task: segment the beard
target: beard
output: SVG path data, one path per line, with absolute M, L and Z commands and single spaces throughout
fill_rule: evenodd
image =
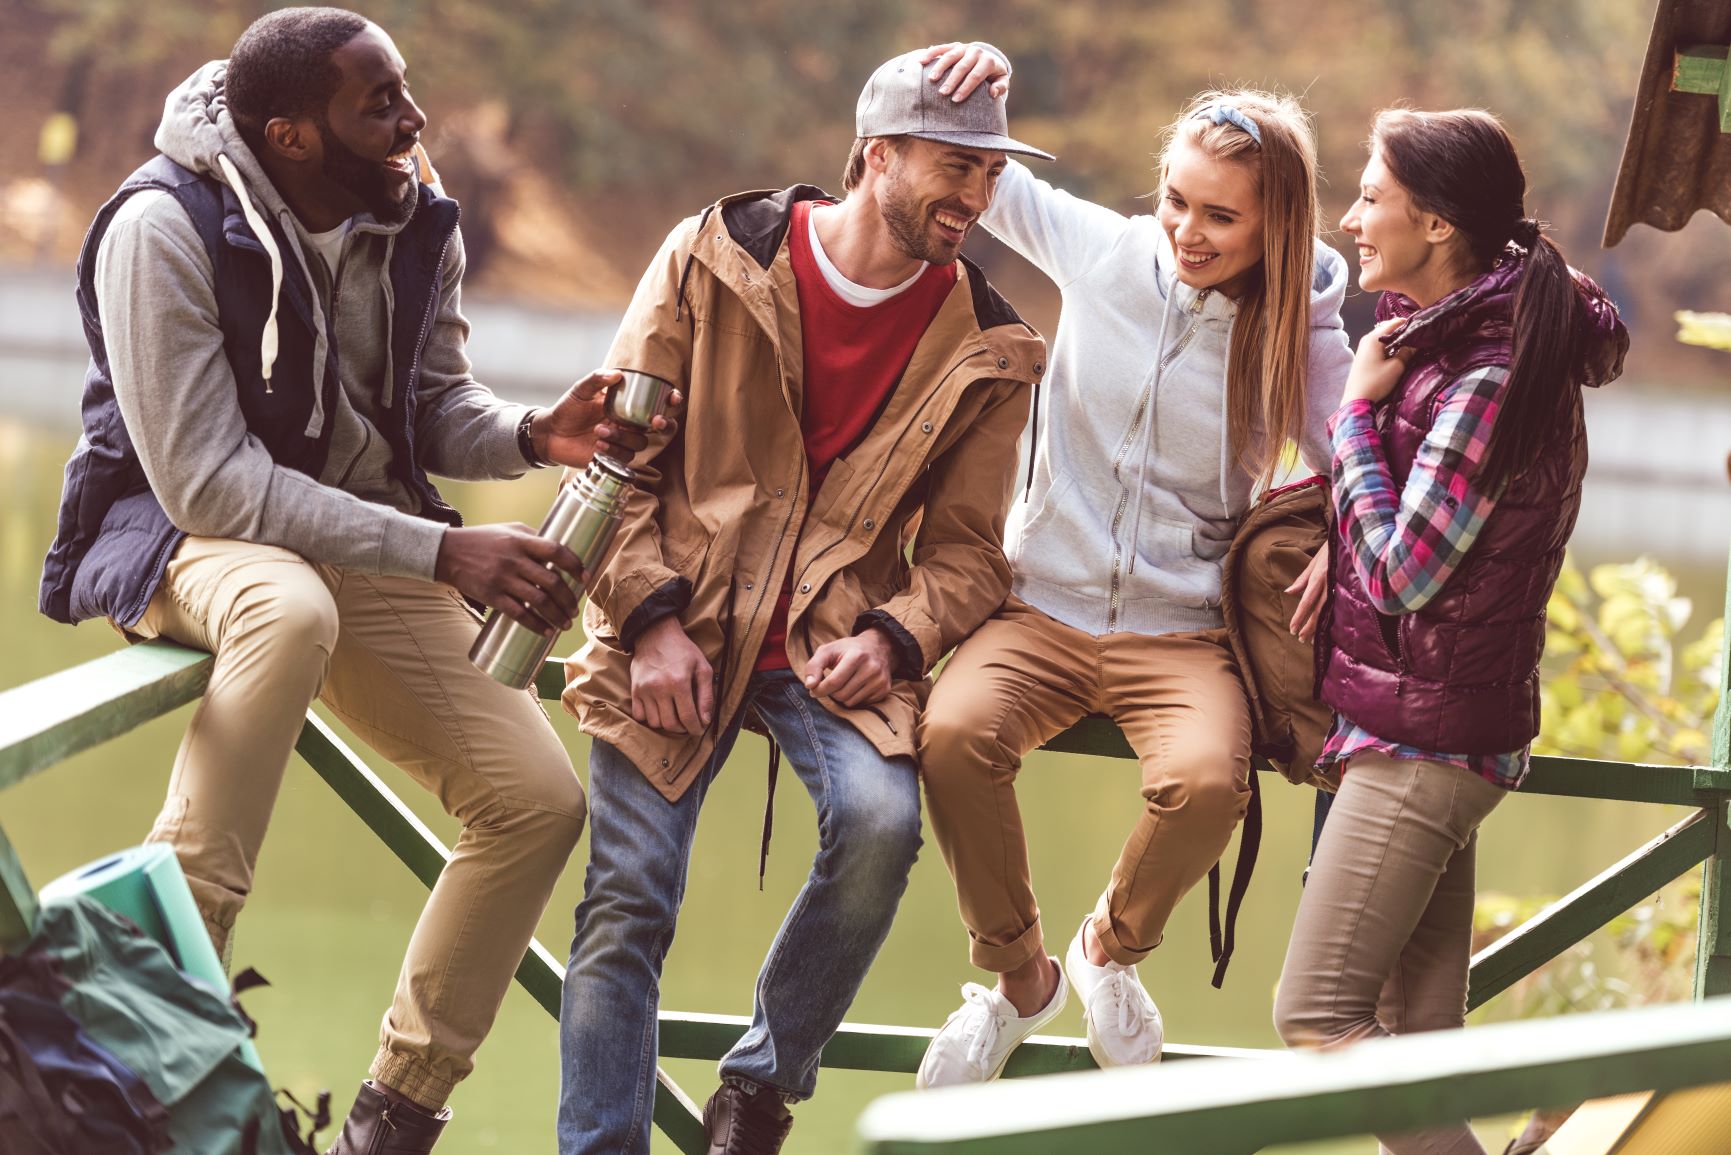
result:
M 886 173 L 884 190 L 880 199 L 880 211 L 896 248 L 910 258 L 941 266 L 953 263 L 960 254 L 959 246 L 953 249 L 932 235 L 926 212 L 899 172 L 899 165 Z M 966 219 L 973 214 L 958 209 L 956 216 Z
M 381 224 L 392 225 L 406 221 L 412 213 L 415 203 L 416 180 L 402 181 L 393 169 L 380 162 L 366 159 L 344 145 L 327 124 L 320 123 L 324 147 L 322 171 L 328 179 L 358 199 L 369 213 Z

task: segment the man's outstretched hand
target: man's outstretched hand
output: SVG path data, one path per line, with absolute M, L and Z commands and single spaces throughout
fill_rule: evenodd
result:
M 571 627 L 578 609 L 578 596 L 550 566 L 558 566 L 580 583 L 584 580 L 581 563 L 571 549 L 536 535 L 528 526 L 519 523 L 446 528 L 435 564 L 435 579 L 451 585 L 466 596 L 494 608 L 524 626 L 542 635 L 555 635 Z
M 538 411 L 531 421 L 530 432 L 536 453 L 543 461 L 578 469 L 586 467 L 597 453 L 623 460 L 627 460 L 648 443 L 644 432 L 607 419 L 605 412 L 605 390 L 622 380 L 617 371 L 596 371 L 572 386 L 553 407 Z M 659 415 L 654 421 L 654 432 L 677 430 L 677 421 Z M 675 407 L 684 403 L 684 396 L 675 390 L 670 401 Z

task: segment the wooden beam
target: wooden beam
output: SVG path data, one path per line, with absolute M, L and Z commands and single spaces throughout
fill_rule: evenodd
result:
M 1568 895 L 1558 900 L 1473 958 L 1467 1006 L 1474 1009 L 1488 1001 L 1713 854 L 1714 841 L 1713 811 L 1703 810 L 1684 819 Z
M 0 954 L 18 953 L 34 934 L 37 922 L 38 908 L 36 895 L 4 830 L 0 828 Z
M 158 640 L 133 646 L 0 693 L 0 789 L 11 786 L 79 752 L 126 732 L 203 695 L 214 661 L 212 655 Z
M 1720 132 L 1731 132 L 1731 67 L 1727 66 L 1728 46 L 1698 45 L 1678 50 L 1675 55 L 1672 88 L 1674 92 L 1710 95 L 1718 97 L 1719 127 Z
M 322 719 L 310 712 L 297 743 L 297 751 L 370 829 L 428 888 L 433 887 L 451 852 Z M 683 1153 L 701 1155 L 708 1149 L 700 1117 L 694 1103 L 659 1066 L 653 1119 Z M 516 971 L 516 979 L 556 1021 L 559 1017 L 564 967 L 538 941 L 532 940 Z
M 1720 803 L 1709 810 L 1715 842 L 1713 855 L 1705 862 L 1699 904 L 1694 994 L 1698 1000 L 1731 993 L 1731 824 L 1731 804 Z
M 1681 1005 L 1569 1016 L 1372 1041 L 1326 1053 L 1287 1054 L 1259 1060 L 1143 1067 L 887 1096 L 870 1105 L 857 1125 L 858 1151 L 874 1155 L 1046 1155 L 1053 1151 L 1122 1152 L 1250 1152 L 1271 1144 L 1410 1130 L 1542 1105 L 1562 1105 L 1638 1090 L 1669 1090 L 1731 1080 L 1731 999 L 1699 1006 Z
M 914 1074 L 936 1029 L 844 1022 L 825 1048 L 820 1061 L 823 1068 Z M 660 1018 L 661 1054 L 667 1058 L 716 1060 L 726 1053 L 750 1025 L 749 1017 L 663 1011 Z M 1004 1073 L 1010 1077 L 1096 1069 L 1083 1038 L 1035 1035 L 1024 1042 L 1011 1057 Z M 1257 1058 L 1279 1053 L 1261 1049 L 1168 1045 L 1163 1053 L 1167 1062 L 1204 1058 Z
M 1671 90 L 1681 93 L 1717 95 L 1726 69 L 1728 52 L 1725 46 L 1698 45 L 1676 50 Z
M 659 1065 L 656 1070 L 656 1092 L 652 1110 L 652 1121 L 684 1155 L 707 1155 L 710 1146 L 702 1121 L 702 1110 Z
M 1524 793 L 1678 805 L 1705 806 L 1722 797 L 1731 799 L 1731 754 L 1724 763 L 1705 767 L 1634 764 L 1593 759 L 1534 756 L 1531 771 L 1520 792 Z M 1049 741 L 1042 749 L 1104 757 L 1135 758 L 1135 754 L 1112 719 L 1092 714 Z M 565 686 L 564 658 L 553 658 L 545 662 L 535 682 L 542 699 L 558 699 Z M 1252 759 L 1258 770 L 1272 773 L 1272 767 L 1262 758 Z M 1720 727 L 1731 732 L 1731 720 Z M 1731 663 L 1731 646 L 1726 660 Z
M 1725 626 L 1721 649 L 1720 698 L 1714 721 L 1711 762 L 1716 769 L 1731 774 L 1731 580 L 1727 580 Z

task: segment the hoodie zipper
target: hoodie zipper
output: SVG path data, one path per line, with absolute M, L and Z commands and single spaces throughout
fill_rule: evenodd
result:
M 408 378 L 408 387 L 413 388 L 418 380 L 419 364 L 430 329 L 430 324 L 437 310 L 441 297 L 442 276 L 451 246 L 451 241 L 448 236 L 431 279 L 432 289 L 427 306 L 424 311 Z M 409 407 L 405 404 L 402 409 L 406 413 Z
M 1116 631 L 1121 602 L 1123 557 L 1118 535 L 1131 494 L 1121 475 L 1121 469 L 1145 416 L 1152 422 L 1151 404 L 1154 381 L 1152 379 L 1144 389 L 1132 422 L 1113 460 L 1113 475 L 1120 485 L 1120 493 L 1110 526 L 1112 546 L 1112 562 L 1110 578 L 1107 634 Z M 1201 325 L 1200 315 L 1211 290 L 1203 289 L 1187 311 L 1193 321 L 1159 362 L 1156 377 L 1180 355 Z

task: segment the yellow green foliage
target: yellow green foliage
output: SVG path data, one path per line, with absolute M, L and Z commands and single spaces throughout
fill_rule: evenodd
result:
M 1686 344 L 1701 346 L 1722 350 L 1731 351 L 1731 315 L 1720 313 L 1698 313 L 1684 310 L 1676 313 L 1675 318 L 1680 326 L 1677 339 Z
M 1689 599 L 1679 596 L 1673 576 L 1651 559 L 1597 566 L 1584 574 L 1568 559 L 1548 605 L 1546 668 L 1541 694 L 1541 732 L 1533 747 L 1535 753 L 1641 762 L 1700 764 L 1709 761 L 1713 714 L 1718 702 L 1725 629 L 1723 617 L 1707 623 L 1689 640 L 1685 635 L 1693 609 Z M 1686 998 L 1691 988 L 1701 881 L 1698 869 L 1659 891 L 1510 991 L 1499 1014 L 1526 1016 Z M 1475 950 L 1487 946 L 1555 901 L 1555 896 L 1519 897 L 1487 892 L 1479 896 L 1475 919 Z
M 1534 752 L 1631 761 L 1663 760 L 1694 764 L 1707 762 L 1713 711 L 1716 707 L 1724 620 L 1710 622 L 1691 641 L 1682 636 L 1693 611 L 1690 600 L 1677 595 L 1675 578 L 1649 558 L 1628 563 L 1599 565 L 1585 575 L 1568 559 L 1548 605 L 1547 673 L 1542 687 L 1541 730 Z

